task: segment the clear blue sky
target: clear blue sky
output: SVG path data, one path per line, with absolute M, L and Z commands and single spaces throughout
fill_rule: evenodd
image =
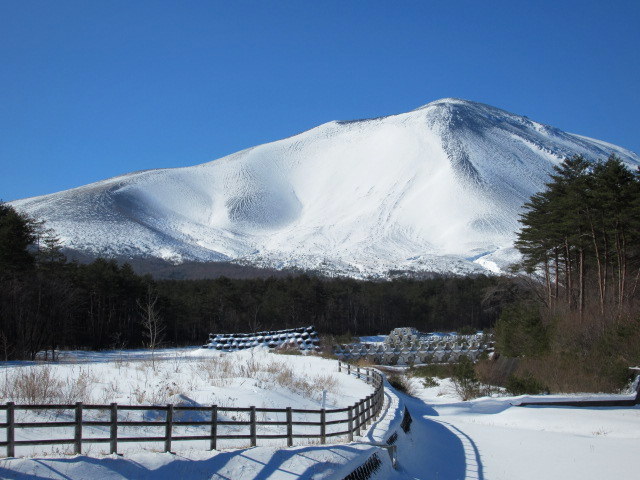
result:
M 640 2 L 636 1 L 358 1 L 241 1 L 0 0 L 0 199 L 9 200 L 54 192 L 135 170 L 198 164 L 264 142 L 277 140 L 331 120 L 365 118 L 407 111 L 442 97 L 458 97 L 487 103 L 569 131 L 605 140 L 640 153 Z

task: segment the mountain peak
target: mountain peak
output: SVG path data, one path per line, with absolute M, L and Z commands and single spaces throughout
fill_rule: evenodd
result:
M 416 110 L 424 108 L 431 106 L 434 106 L 442 104 L 452 104 L 475 105 L 480 103 L 464 99 L 455 97 L 445 97 L 428 103 L 422 106 L 417 108 Z
M 472 101 L 460 98 L 452 97 L 447 97 L 430 102 L 415 109 L 412 111 L 417 111 L 426 109 L 431 108 L 445 106 L 458 106 L 472 108 L 478 108 L 496 110 L 501 110 L 498 108 L 490 105 Z

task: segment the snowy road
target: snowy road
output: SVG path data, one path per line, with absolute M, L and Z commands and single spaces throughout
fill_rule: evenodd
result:
M 378 478 L 399 479 L 466 479 L 517 480 L 562 478 L 569 479 L 638 479 L 639 474 L 636 460 L 640 451 L 640 408 L 513 407 L 503 399 L 483 399 L 473 402 L 442 403 L 451 400 L 445 395 L 431 400 L 438 403 L 429 403 L 399 393 L 401 401 L 408 407 L 413 419 L 409 436 L 400 435 L 398 442 L 398 470 L 381 472 Z

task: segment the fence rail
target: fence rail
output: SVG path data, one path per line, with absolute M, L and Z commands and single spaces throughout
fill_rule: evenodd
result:
M 77 403 L 72 405 L 66 404 L 48 404 L 36 405 L 7 403 L 0 406 L 0 412 L 5 411 L 5 422 L 0 423 L 0 429 L 5 429 L 6 441 L 0 441 L 0 447 L 5 447 L 7 457 L 15 457 L 15 450 L 17 446 L 73 445 L 75 454 L 81 454 L 84 444 L 98 443 L 109 444 L 109 453 L 117 453 L 119 443 L 164 442 L 164 452 L 172 452 L 172 442 L 193 441 L 208 441 L 210 450 L 217 449 L 219 440 L 248 440 L 251 446 L 257 446 L 258 440 L 287 439 L 287 446 L 292 446 L 295 439 L 314 439 L 323 444 L 330 438 L 344 436 L 350 441 L 375 419 L 382 409 L 384 398 L 383 376 L 376 371 L 338 362 L 338 371 L 357 376 L 374 387 L 373 393 L 346 408 L 328 409 L 262 408 L 258 407 L 186 406 L 169 404 L 164 406 L 150 405 L 119 405 L 115 403 L 101 405 Z M 73 438 L 68 438 L 16 440 L 16 429 L 37 429 L 66 428 L 73 429 Z M 16 411 L 63 411 L 71 418 L 67 421 L 16 422 Z M 163 434 L 154 436 L 122 436 L 121 427 L 160 427 Z M 119 414 L 132 411 L 155 412 L 161 418 L 157 420 L 135 420 L 121 419 Z M 258 414 L 283 414 L 285 420 L 258 420 Z M 221 426 L 245 428 L 245 432 L 240 434 L 221 433 Z M 175 431 L 176 427 L 197 427 L 199 434 L 180 434 Z M 84 433 L 84 427 L 104 428 L 97 433 L 109 434 L 104 436 L 89 436 Z M 219 416 L 224 413 L 243 414 L 247 420 L 225 419 Z M 96 412 L 105 416 L 108 420 L 87 419 L 86 412 Z M 317 428 L 316 433 L 294 432 L 294 427 Z M 316 421 L 294 420 L 294 415 L 316 416 Z M 265 427 L 278 427 L 278 432 L 264 432 Z M 194 413 L 200 416 L 198 420 L 188 419 Z

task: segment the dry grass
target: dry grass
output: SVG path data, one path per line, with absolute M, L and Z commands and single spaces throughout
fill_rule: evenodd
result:
M 475 372 L 479 381 L 486 385 L 505 386 L 509 377 L 516 372 L 518 365 L 519 359 L 503 357 L 479 360 L 475 365 Z
M 62 380 L 55 378 L 52 374 L 52 370 L 47 366 L 42 367 L 21 369 L 5 376 L 1 389 L 4 398 L 10 398 L 17 402 L 23 402 L 28 404 L 49 403 L 54 403 L 64 384 Z
M 574 355 L 566 354 L 551 353 L 546 355 L 537 357 L 520 359 L 515 373 L 519 376 L 531 376 L 546 386 L 551 392 L 566 393 L 591 392 L 619 392 L 625 385 L 627 370 L 627 365 L 618 361 L 616 357 L 601 356 L 596 354 L 586 355 L 581 358 Z
M 362 357 L 351 363 L 354 365 L 363 368 L 372 368 L 375 364 L 370 358 L 364 357 Z
M 331 393 L 337 393 L 338 381 L 333 374 L 309 376 L 298 373 L 286 362 L 275 359 L 266 361 L 252 356 L 244 363 L 238 364 L 223 356 L 198 361 L 192 368 L 192 373 L 215 386 L 223 386 L 228 384 L 230 380 L 240 378 L 254 379 L 256 385 L 266 389 L 285 388 L 307 398 L 317 399 L 321 397 L 323 389 Z
M 338 381 L 334 374 L 320 374 L 309 377 L 297 375 L 291 367 L 283 362 L 272 361 L 262 368 L 267 375 L 260 378 L 267 385 L 271 382 L 278 386 L 288 389 L 301 395 L 308 398 L 317 399 L 321 398 L 323 389 L 330 393 L 337 393 L 338 387 Z
M 449 378 L 453 376 L 453 364 L 429 364 L 427 365 L 415 366 L 411 367 L 407 370 L 407 374 L 414 377 L 433 377 L 442 379 Z
M 338 393 L 338 379 L 332 374 L 324 374 L 326 375 L 319 374 L 314 377 L 313 380 L 316 386 L 322 390 L 326 390 L 327 392 L 334 393 Z
M 509 359 L 510 364 L 498 362 L 492 365 L 486 362 L 478 365 L 478 374 L 494 384 L 505 386 L 507 377 L 512 374 L 521 378 L 532 378 L 554 393 L 611 392 L 618 392 L 627 385 L 630 379 L 629 367 L 640 363 L 640 318 L 629 315 L 625 317 L 605 316 L 588 311 L 582 316 L 575 312 L 555 311 L 542 318 L 550 331 L 548 348 L 534 354 L 524 355 L 517 359 Z
M 217 355 L 206 358 L 176 358 L 154 362 L 116 360 L 105 370 L 105 363 L 88 364 L 28 366 L 9 369 L 0 378 L 0 401 L 34 404 L 72 404 L 79 401 L 86 403 L 109 403 L 114 402 L 138 404 L 167 404 L 178 394 L 193 396 L 193 392 L 205 391 L 215 387 L 228 387 L 232 385 L 247 385 L 269 390 L 286 389 L 302 397 L 320 401 L 323 390 L 333 394 L 339 393 L 339 374 L 335 372 L 311 374 L 276 355 L 262 355 L 258 353 L 250 356 Z M 234 402 L 226 398 L 220 398 L 217 404 Z
M 544 354 L 531 357 L 513 358 L 501 357 L 496 360 L 482 360 L 477 363 L 475 369 L 478 378 L 482 383 L 497 386 L 506 386 L 510 377 L 533 378 L 551 392 L 558 393 L 608 392 L 614 393 L 625 387 L 629 379 L 628 364 L 623 357 L 609 354 L 605 354 L 596 350 L 590 350 L 581 355 L 570 352 L 548 352 Z
M 87 368 L 81 368 L 77 376 L 61 379 L 56 376 L 51 366 L 45 365 L 43 366 L 34 366 L 22 368 L 12 372 L 7 372 L 0 382 L 0 395 L 4 398 L 18 403 L 35 404 L 48 404 L 57 403 L 68 404 L 80 401 L 84 402 L 91 398 L 91 392 L 98 380 L 96 376 Z
M 411 396 L 415 396 L 416 394 L 415 388 L 410 380 L 403 374 L 394 373 L 387 376 L 387 380 L 389 384 L 397 390 Z
M 219 387 L 224 386 L 228 381 L 228 379 L 233 378 L 237 375 L 237 367 L 226 357 L 214 357 L 197 361 L 190 366 L 191 373 L 196 376 L 214 386 Z
M 304 355 L 303 351 L 298 348 L 297 346 L 293 346 L 289 344 L 286 344 L 276 349 L 278 350 L 272 350 L 269 352 L 284 355 L 295 355 L 297 356 Z

